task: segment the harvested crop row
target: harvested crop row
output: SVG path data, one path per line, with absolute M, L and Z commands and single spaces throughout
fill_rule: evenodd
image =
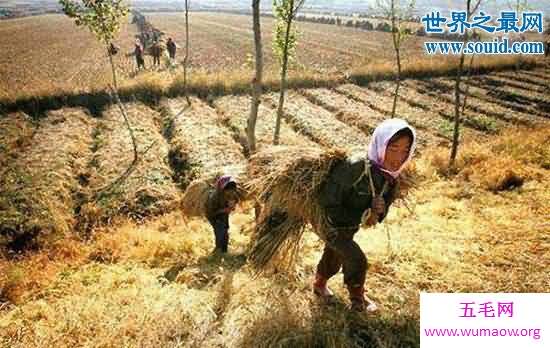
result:
M 524 104 L 516 100 L 504 98 L 493 91 L 484 87 L 480 87 L 470 84 L 466 84 L 461 88 L 464 92 L 467 87 L 469 96 L 479 99 L 485 102 L 496 104 L 514 111 L 525 115 L 529 118 L 533 118 L 533 115 L 546 117 L 546 115 L 532 109 L 528 104 Z M 443 79 L 434 79 L 429 82 L 431 83 L 424 82 L 425 85 L 433 85 L 438 86 L 435 88 L 454 88 L 454 81 L 442 78 Z
M 441 97 L 439 93 L 429 93 L 425 92 L 421 93 L 417 93 L 416 89 L 410 87 L 410 91 L 404 91 L 404 93 L 408 93 L 415 97 L 411 99 L 405 97 L 404 99 L 411 103 L 422 105 L 423 102 L 429 103 L 431 101 L 430 109 L 438 112 L 440 116 L 450 121 L 454 121 L 454 103 L 450 100 Z M 463 113 L 462 121 L 466 126 L 482 132 L 495 132 L 506 125 L 504 122 L 482 115 L 467 109 L 465 109 Z M 373 89 L 390 97 L 393 97 L 393 85 L 389 82 L 381 82 L 371 86 Z M 403 89 L 407 89 L 406 85 Z
M 0 238 L 0 242 L 10 242 L 14 248 L 23 248 L 30 240 L 42 244 L 69 233 L 74 223 L 73 212 L 77 205 L 73 195 L 80 190 L 78 178 L 82 177 L 86 166 L 91 157 L 92 133 L 95 121 L 81 109 L 65 109 L 49 112 L 42 122 L 23 156 L 19 156 L 5 171 L 0 178 Z
M 511 113 L 509 109 L 497 104 L 489 104 L 476 98 L 467 98 L 466 110 L 470 110 L 470 113 L 483 114 L 493 118 L 517 124 L 528 125 L 532 123 L 532 118 L 531 118 L 519 113 Z M 439 98 L 445 101 L 447 104 L 454 105 L 454 87 L 450 89 L 450 86 L 443 86 L 443 88 L 435 88 L 431 89 L 426 83 L 422 83 L 418 81 L 408 81 L 404 84 L 410 88 L 420 92 L 422 94 L 427 94 L 431 96 Z
M 215 106 L 222 118 L 222 122 L 232 129 L 241 144 L 246 148 L 248 148 L 246 132 L 247 122 L 250 112 L 250 98 L 242 96 L 225 96 L 214 101 Z M 256 140 L 259 149 L 272 145 L 275 127 L 276 117 L 276 111 L 261 104 L 259 104 L 258 116 L 255 130 Z M 284 145 L 308 147 L 317 147 L 315 143 L 290 128 L 286 121 L 282 120 L 280 135 L 280 144 Z
M 30 141 L 35 130 L 32 120 L 29 116 L 21 112 L 4 115 L 0 114 L 0 139 L 2 139 L 0 143 L 0 172 L 12 161 L 21 153 L 23 147 L 25 147 Z
M 540 69 L 536 69 L 532 70 L 522 70 L 520 74 L 528 76 L 538 79 L 543 79 L 541 80 L 546 81 L 550 80 L 550 70 Z
M 497 88 L 504 87 L 504 90 L 513 93 L 518 93 L 527 97 L 534 101 L 543 100 L 548 100 L 549 98 L 542 89 L 540 91 L 538 86 L 522 81 L 520 81 L 506 77 L 497 76 L 493 74 L 488 74 L 490 75 L 486 75 L 482 78 L 476 80 L 486 84 Z
M 363 103 L 360 103 L 343 95 L 326 88 L 321 88 L 317 89 L 305 89 L 300 92 L 310 101 L 334 113 L 336 118 L 341 121 L 350 126 L 358 128 L 366 134 L 370 135 L 378 123 L 382 122 L 387 117 Z
M 242 148 L 234 140 L 230 132 L 222 125 L 221 120 L 216 111 L 198 98 L 191 98 L 192 106 L 188 108 L 185 99 L 171 99 L 164 102 L 172 122 L 171 139 L 171 156 L 172 165 L 178 171 L 186 170 L 188 172 L 182 176 L 182 185 L 186 186 L 193 178 L 208 178 L 220 173 L 225 173 L 237 176 L 243 173 L 246 160 L 242 152 Z
M 534 91 L 543 93 L 549 89 L 550 81 L 542 76 L 538 77 L 524 74 L 521 70 L 516 72 L 504 72 L 494 73 L 488 76 L 502 78 L 507 81 L 511 81 Z
M 168 155 L 168 147 L 160 131 L 159 123 L 161 118 L 159 114 L 142 104 L 125 104 L 130 124 L 136 138 L 138 159 L 133 165 L 134 157 L 132 140 L 121 113 L 117 106 L 112 106 L 105 112 L 94 134 L 94 144 L 95 152 L 91 163 L 89 185 L 91 202 L 85 204 L 82 208 L 80 214 L 82 218 L 80 222 L 85 229 L 100 223 L 107 223 L 117 216 L 121 215 L 136 218 L 141 218 L 146 216 L 162 214 L 175 208 L 179 200 L 179 192 L 172 179 L 172 173 L 167 163 Z M 130 173 L 117 182 L 129 169 Z
M 480 78 L 474 78 L 466 82 L 470 85 L 488 90 L 486 94 L 495 98 L 519 104 L 524 106 L 534 114 L 545 117 L 547 116 L 547 111 L 545 112 L 549 106 L 550 102 L 550 98 L 545 95 L 536 95 L 532 92 L 527 92 L 511 87 L 505 85 L 495 86 Z
M 417 102 L 414 106 L 402 101 L 397 103 L 396 116 L 405 119 L 419 131 L 424 133 L 419 137 L 421 145 L 424 142 L 428 144 L 441 142 L 441 137 L 449 137 L 445 130 L 447 127 L 448 122 L 437 113 Z M 340 93 L 350 98 L 368 105 L 372 108 L 384 114 L 387 118 L 391 117 L 391 110 L 393 103 L 393 98 L 384 95 L 365 88 L 350 84 L 339 86 L 336 90 Z M 403 98 L 407 92 L 401 90 L 400 94 Z
M 347 149 L 364 148 L 368 142 L 368 137 L 357 128 L 351 127 L 338 120 L 328 111 L 319 106 L 313 104 L 304 97 L 293 91 L 289 91 L 284 105 L 286 118 L 292 124 L 294 128 L 307 135 L 313 140 L 323 146 L 330 147 L 334 147 Z M 271 104 L 274 109 L 278 101 L 278 95 L 274 94 L 270 94 L 265 97 Z

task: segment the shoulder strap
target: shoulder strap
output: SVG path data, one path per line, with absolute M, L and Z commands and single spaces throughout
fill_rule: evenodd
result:
M 363 160 L 364 164 L 364 167 L 362 172 L 357 179 L 353 182 L 352 186 L 354 187 L 362 180 L 365 175 L 369 175 L 368 167 L 370 167 L 370 162 L 367 160 Z
M 376 190 L 372 177 L 371 168 L 371 164 L 369 160 L 365 160 L 365 166 L 363 174 L 359 177 L 359 179 L 354 182 L 354 187 L 365 175 L 368 176 L 370 186 L 372 195 L 373 197 L 376 196 Z M 388 184 L 387 180 L 384 180 L 384 184 L 382 189 L 380 193 L 380 196 L 384 195 L 387 190 L 388 186 Z

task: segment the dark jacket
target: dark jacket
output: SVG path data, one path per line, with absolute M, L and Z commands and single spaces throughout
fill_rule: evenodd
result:
M 364 212 L 372 207 L 372 195 L 371 188 L 368 176 L 363 174 L 365 170 L 366 159 L 348 159 L 335 165 L 331 170 L 328 178 L 321 188 L 320 201 L 321 205 L 325 208 L 330 223 L 337 228 L 359 228 Z M 398 188 L 394 179 L 386 175 L 372 164 L 371 169 L 371 173 L 377 196 L 382 190 L 385 182 L 388 181 L 388 186 L 383 196 L 386 208 L 383 214 L 378 218 L 381 223 L 387 214 L 389 207 L 395 198 Z
M 137 58 L 143 58 L 143 51 L 141 46 L 139 45 L 135 45 L 134 53 Z
M 162 48 L 160 44 L 158 43 L 156 43 L 151 46 L 151 53 L 153 57 L 160 57 L 162 53 Z
M 208 197 L 206 207 L 206 216 L 208 220 L 212 223 L 218 218 L 229 214 L 222 211 L 229 206 L 228 202 L 224 199 L 223 191 L 216 189 L 212 189 Z
M 167 49 L 170 54 L 174 54 L 176 51 L 176 44 L 172 41 L 168 41 L 166 45 L 167 47 Z

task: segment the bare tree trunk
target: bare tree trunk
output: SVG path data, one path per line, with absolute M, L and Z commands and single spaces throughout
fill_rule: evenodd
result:
M 252 95 L 251 108 L 246 130 L 247 134 L 249 150 L 250 154 L 254 153 L 256 149 L 255 130 L 262 89 L 263 61 L 260 20 L 260 0 L 252 0 L 253 16 L 253 26 L 255 49 L 255 76 L 252 81 Z
M 116 91 L 118 91 L 118 85 L 116 73 L 116 69 L 114 63 L 110 48 L 111 47 L 107 46 L 107 52 L 111 68 L 113 84 Z
M 453 140 L 449 164 L 449 168 L 453 168 L 455 163 L 456 157 L 458 151 L 459 139 L 460 117 L 461 113 L 460 105 L 461 107 L 460 94 L 460 90 L 461 76 L 463 71 L 464 61 L 465 60 L 464 53 L 462 53 L 460 58 L 459 67 L 458 67 L 455 79 L 455 107 L 454 125 Z M 463 41 L 466 42 L 466 39 Z
M 471 76 L 475 54 L 472 54 L 469 64 L 468 68 L 468 72 L 465 80 L 466 86 L 464 93 L 463 102 L 462 101 L 461 115 L 465 114 L 464 113 L 465 108 L 467 104 L 467 99 L 469 95 L 469 90 L 470 84 L 469 86 L 468 82 Z
M 113 82 L 113 86 L 108 86 L 111 88 L 111 92 L 124 119 L 125 124 L 129 132 L 132 141 L 134 157 L 127 169 L 115 180 L 96 192 L 91 199 L 95 201 L 99 200 L 103 195 L 124 182 L 130 175 L 136 167 L 139 161 L 137 142 L 129 121 L 126 110 L 118 95 L 118 85 L 115 67 L 110 49 L 107 46 L 109 61 L 111 66 Z M 157 143 L 153 141 L 143 153 L 143 156 Z
M 401 81 L 401 70 L 400 53 L 399 48 L 396 48 L 397 71 L 396 81 L 396 85 L 394 93 L 394 98 L 392 110 L 392 117 L 395 118 L 396 116 L 396 109 L 398 100 L 399 92 Z
M 392 118 L 395 118 L 396 114 L 396 109 L 398 100 L 398 96 L 401 80 L 400 78 L 401 76 L 400 47 L 400 36 L 399 29 L 396 25 L 395 0 L 391 0 L 391 16 L 392 36 L 396 57 L 397 69 L 396 84 L 392 109 Z
M 134 157 L 131 167 L 137 162 L 138 158 L 137 142 L 129 121 L 126 111 L 118 95 L 118 85 L 115 66 L 114 63 L 110 48 L 108 45 L 107 49 L 109 60 L 111 66 L 113 82 L 114 87 L 113 92 L 115 96 L 115 100 L 118 105 L 125 122 L 125 124 L 128 130 L 132 141 Z
M 290 3 L 291 12 L 287 18 L 284 47 L 283 48 L 283 59 L 281 72 L 280 93 L 278 106 L 277 113 L 276 124 L 274 136 L 274 145 L 279 145 L 279 138 L 281 122 L 283 111 L 285 94 L 287 81 L 286 82 L 286 78 L 288 63 L 288 49 L 290 33 L 293 18 L 294 14 L 292 11 L 294 10 L 294 2 L 295 1 L 291 0 Z
M 189 49 L 189 24 L 188 19 L 189 5 L 188 1 L 190 0 L 185 0 L 185 35 L 186 39 L 185 46 L 185 54 L 183 63 L 184 73 L 184 94 L 188 105 L 191 105 L 191 101 L 188 95 L 187 90 L 187 69 L 188 65 Z
M 459 141 L 460 119 L 461 114 L 460 87 L 461 80 L 464 67 L 465 56 L 464 49 L 461 53 L 460 60 L 455 79 L 455 108 L 453 140 L 449 164 L 449 169 L 452 169 L 454 167 L 458 150 Z M 471 18 L 471 0 L 467 0 L 467 19 Z M 463 45 L 465 46 L 468 41 L 468 32 L 466 31 L 464 32 Z M 480 0 L 479 0 L 476 6 L 476 8 L 480 5 Z M 463 111 L 465 106 L 463 106 L 462 109 Z

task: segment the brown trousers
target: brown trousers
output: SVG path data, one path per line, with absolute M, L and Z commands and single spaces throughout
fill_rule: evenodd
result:
M 367 258 L 357 243 L 353 240 L 353 236 L 358 231 L 347 230 L 342 231 L 338 231 L 337 237 L 325 244 L 325 248 L 322 256 L 317 268 L 317 273 L 327 279 L 339 272 L 340 268 L 343 268 L 344 278 L 344 283 L 350 288 L 363 287 L 365 282 L 367 269 Z

